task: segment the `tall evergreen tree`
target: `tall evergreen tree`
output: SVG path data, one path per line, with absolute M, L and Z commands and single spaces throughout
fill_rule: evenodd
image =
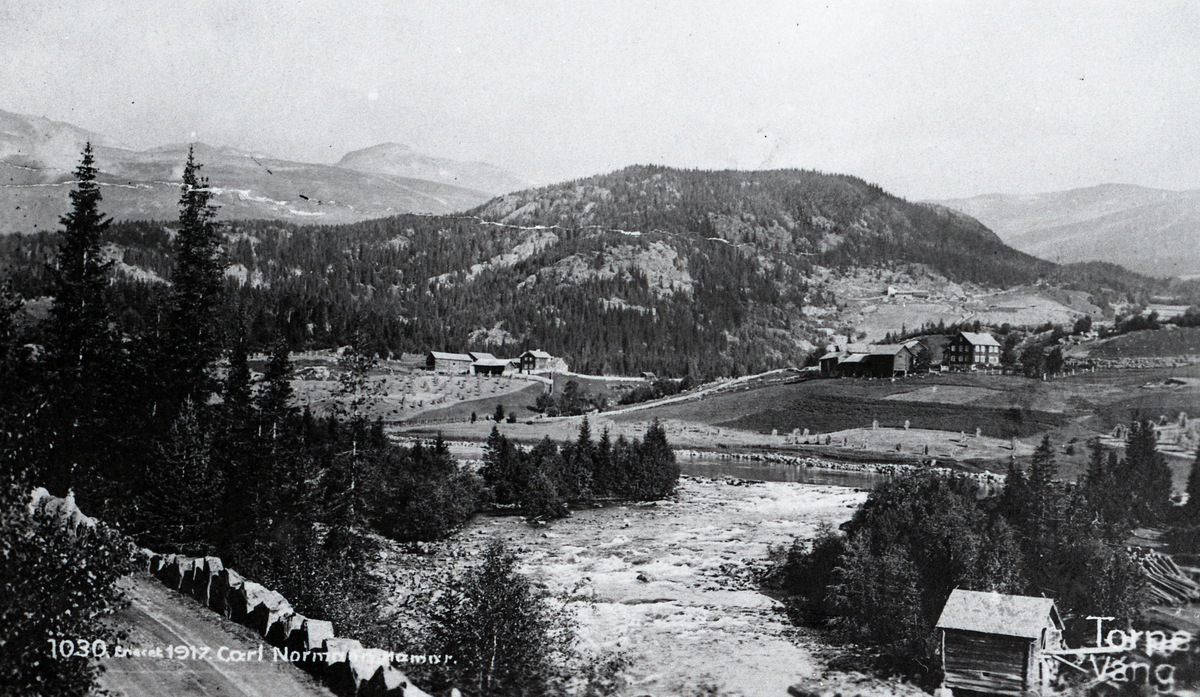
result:
M 217 313 L 221 298 L 223 263 L 220 252 L 220 232 L 214 220 L 216 209 L 211 203 L 213 195 L 207 179 L 199 176 L 200 164 L 195 161 L 194 148 L 189 148 L 188 159 L 184 169 L 181 188 L 179 228 L 175 241 L 176 253 L 175 267 L 172 274 L 172 303 L 169 320 L 169 369 L 178 400 L 190 397 L 202 404 L 215 387 L 211 375 L 211 368 L 220 351 L 219 323 Z
M 1133 519 L 1144 525 L 1152 525 L 1161 521 L 1167 514 L 1171 505 L 1172 475 L 1163 455 L 1157 451 L 1157 436 L 1150 420 L 1140 420 L 1131 425 L 1126 445 L 1126 456 L 1119 473 L 1120 480 L 1127 483 Z
M 107 272 L 112 263 L 102 255 L 101 240 L 112 221 L 98 210 L 102 199 L 90 141 L 85 146 L 80 164 L 75 171 L 76 187 L 70 192 L 71 210 L 60 218 L 61 238 L 53 272 L 54 298 L 50 316 L 50 353 L 63 381 L 79 381 L 82 373 L 95 363 L 104 349 L 108 331 L 108 312 L 103 301 L 105 289 L 108 283 Z
M 1029 485 L 1034 519 L 1039 532 L 1045 531 L 1056 517 L 1058 512 L 1059 494 L 1054 481 L 1057 475 L 1057 466 L 1054 450 L 1047 434 L 1034 452 L 1029 473 Z

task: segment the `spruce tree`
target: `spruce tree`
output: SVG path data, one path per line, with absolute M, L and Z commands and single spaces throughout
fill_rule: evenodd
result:
M 203 405 L 214 386 L 210 372 L 220 350 L 219 323 L 217 313 L 220 302 L 223 265 L 219 247 L 220 233 L 214 221 L 216 210 L 211 201 L 213 194 L 207 179 L 199 176 L 200 165 L 195 160 L 193 148 L 189 148 L 188 159 L 184 169 L 181 187 L 179 229 L 175 239 L 176 257 L 172 279 L 172 303 L 169 321 L 169 353 L 171 364 L 169 369 L 177 399 L 192 398 Z
M 1047 434 L 1034 452 L 1029 474 L 1029 483 L 1035 515 L 1040 523 L 1044 523 L 1054 516 L 1057 499 L 1057 492 L 1054 488 L 1054 480 L 1057 475 L 1057 466 L 1054 450 Z
M 48 348 L 62 381 L 78 382 L 85 371 L 92 367 L 104 351 L 108 330 L 108 313 L 103 301 L 104 292 L 108 282 L 107 272 L 112 263 L 102 255 L 101 240 L 112 221 L 98 210 L 102 198 L 91 146 L 88 142 L 83 150 L 81 162 L 75 171 L 76 187 L 70 192 L 71 210 L 60 218 L 62 239 L 58 251 L 53 272 L 54 300 L 50 315 L 50 343 Z
M 1126 445 L 1126 458 L 1122 465 L 1119 478 L 1128 489 L 1133 519 L 1143 525 L 1153 525 L 1163 520 L 1171 506 L 1172 475 L 1163 455 L 1157 451 L 1157 437 L 1150 420 L 1142 420 L 1131 424 Z

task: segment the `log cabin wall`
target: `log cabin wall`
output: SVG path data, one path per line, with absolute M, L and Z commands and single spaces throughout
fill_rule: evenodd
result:
M 1034 643 L 1027 639 L 945 628 L 943 632 L 944 650 L 943 659 L 946 678 L 946 686 L 952 689 L 964 689 L 978 692 L 1019 697 L 1028 689 L 1036 689 L 1040 687 L 1029 673 L 1034 663 Z

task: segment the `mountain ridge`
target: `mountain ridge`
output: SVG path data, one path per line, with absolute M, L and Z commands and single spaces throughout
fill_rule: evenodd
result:
M 188 147 L 194 146 L 202 175 L 213 181 L 220 220 L 265 218 L 294 222 L 341 224 L 405 213 L 444 214 L 457 212 L 483 203 L 494 194 L 448 183 L 322 164 L 294 162 L 236 148 L 203 144 L 165 144 L 139 151 L 126 148 L 114 140 L 70 124 L 0 110 L 0 234 L 56 229 L 59 216 L 67 211 L 67 197 L 58 191 L 69 187 L 85 141 L 93 143 L 106 209 L 115 219 L 144 220 L 170 220 L 177 216 L 178 187 Z M 461 169 L 467 173 L 474 165 L 466 162 Z
M 1065 263 L 1096 261 L 1116 263 L 1137 272 L 1158 277 L 1178 276 L 1184 278 L 1200 277 L 1200 251 L 1194 243 L 1200 228 L 1200 190 L 1168 190 L 1125 184 L 1103 184 L 1057 192 L 1024 195 L 992 194 L 935 202 L 974 217 L 997 233 L 1003 240 L 1016 248 L 1044 259 Z

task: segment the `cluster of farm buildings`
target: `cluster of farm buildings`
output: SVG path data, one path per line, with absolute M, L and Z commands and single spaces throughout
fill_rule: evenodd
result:
M 896 344 L 850 344 L 832 349 L 819 359 L 821 374 L 827 376 L 866 377 L 888 377 L 903 376 L 914 372 L 922 357 L 927 358 L 927 365 L 945 370 L 967 370 L 1000 366 L 1001 345 L 990 333 L 960 332 L 952 337 L 929 337 Z
M 498 358 L 491 353 L 477 352 L 458 353 L 431 351 L 426 355 L 426 370 L 451 374 L 470 374 L 486 376 L 501 376 L 518 372 L 531 374 L 568 372 L 568 366 L 564 360 L 541 350 L 527 350 L 518 357 L 509 359 Z

